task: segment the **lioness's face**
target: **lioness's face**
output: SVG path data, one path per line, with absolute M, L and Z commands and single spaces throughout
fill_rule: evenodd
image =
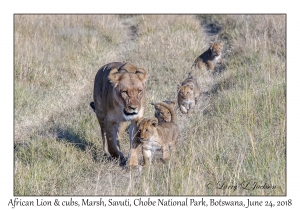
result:
M 210 48 L 213 56 L 216 57 L 220 55 L 222 51 L 223 47 L 223 43 L 211 43 L 211 47 Z
M 158 124 L 158 122 L 157 118 L 147 119 L 145 118 L 138 122 L 138 137 L 142 143 L 148 142 L 151 141 L 151 137 L 152 137 Z
M 188 101 L 191 97 L 193 94 L 193 87 L 192 87 L 189 85 L 183 85 L 185 86 L 180 86 L 178 94 L 180 98 L 181 97 L 184 100 Z
M 132 120 L 138 117 L 139 111 L 141 110 L 142 106 L 142 101 L 144 97 L 144 86 L 142 82 L 138 79 L 136 75 L 132 74 L 126 74 L 120 82 L 118 86 L 118 93 L 120 104 L 122 105 L 123 109 L 123 115 L 126 120 Z

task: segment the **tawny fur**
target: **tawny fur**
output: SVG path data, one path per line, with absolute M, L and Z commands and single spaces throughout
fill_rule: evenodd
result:
M 146 92 L 145 83 L 147 78 L 147 74 L 145 70 L 137 67 L 129 63 L 114 62 L 105 65 L 100 68 L 96 75 L 94 83 L 94 102 L 90 104 L 95 112 L 101 129 L 104 153 L 109 156 L 120 159 L 120 165 L 127 164 L 123 154 L 120 150 L 119 140 L 125 129 L 126 121 L 131 121 L 129 133 L 131 146 L 130 155 L 128 162 L 129 166 L 138 166 L 138 153 L 140 146 L 140 141 L 135 136 L 137 129 L 136 121 L 143 117 L 146 99 Z
M 202 54 L 198 57 L 196 59 L 193 64 L 191 68 L 196 67 L 196 65 L 199 69 L 203 69 L 214 70 L 214 69 L 217 63 L 218 64 L 222 63 L 222 56 L 223 44 L 222 42 L 216 43 L 218 42 L 212 42 L 214 43 L 210 43 L 210 46 L 208 50 L 207 50 Z
M 143 145 L 143 156 L 145 165 L 150 164 L 154 154 L 155 150 L 162 150 L 163 155 L 162 159 L 165 164 L 170 158 L 170 151 L 174 152 L 179 138 L 179 129 L 176 123 L 176 116 L 174 111 L 172 107 L 167 104 L 162 102 L 156 103 L 168 108 L 171 114 L 171 122 L 164 122 L 158 123 L 158 118 L 144 118 L 138 121 L 138 136 Z
M 178 85 L 178 94 L 177 98 L 178 100 L 178 104 L 180 111 L 184 114 L 190 114 L 192 113 L 200 93 L 199 87 L 197 81 L 192 77 L 190 73 L 189 72 L 188 78 L 185 79 L 181 84 L 182 85 Z
M 171 113 L 170 108 L 173 112 L 176 104 L 175 101 L 164 101 L 162 102 L 152 103 L 150 104 L 154 105 L 155 111 L 155 116 L 158 120 L 158 123 L 165 122 L 171 122 Z M 168 107 L 165 106 L 168 105 Z M 162 103 L 164 104 L 161 104 Z

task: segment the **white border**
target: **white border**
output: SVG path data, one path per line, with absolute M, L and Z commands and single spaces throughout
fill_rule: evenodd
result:
M 299 17 L 299 13 L 296 9 L 297 5 L 291 2 L 271 1 L 259 1 L 255 0 L 249 1 L 190 1 L 191 0 L 172 2 L 166 1 L 166 3 L 157 0 L 147 1 L 134 0 L 128 1 L 118 1 L 108 0 L 104 3 L 103 1 L 81 1 L 81 5 L 73 1 L 32 1 L 15 1 L 1 2 L 1 40 L 1 83 L 1 114 L 2 118 L 0 127 L 3 134 L 1 137 L 1 159 L 0 205 L 1 209 L 12 209 L 7 206 L 9 199 L 13 198 L 13 106 L 13 13 L 114 13 L 112 14 L 124 13 L 223 13 L 287 13 L 287 79 L 287 145 L 287 197 L 251 197 L 251 199 L 257 198 L 257 200 L 282 200 L 293 199 L 293 206 L 289 209 L 296 209 L 300 207 L 297 193 L 300 189 L 299 182 L 299 139 L 297 139 L 297 130 L 299 127 L 297 120 L 299 116 L 299 90 L 297 85 L 300 71 L 298 61 L 298 55 L 297 50 L 299 45 L 298 37 Z M 244 200 L 248 197 L 219 197 L 225 200 L 234 200 L 239 199 Z M 27 200 L 30 197 L 25 197 L 21 199 Z M 74 199 L 78 200 L 81 198 L 77 197 Z M 33 196 L 32 200 L 37 199 Z M 205 197 L 206 200 L 211 197 Z M 179 198 L 173 197 L 174 200 Z

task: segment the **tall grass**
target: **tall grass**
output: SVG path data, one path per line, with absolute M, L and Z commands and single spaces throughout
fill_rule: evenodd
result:
M 15 144 L 14 189 L 15 195 L 286 195 L 286 31 L 286 20 L 284 15 L 15 15 Z M 103 158 L 100 130 L 96 117 L 88 105 L 92 98 L 94 76 L 101 66 L 112 61 L 128 61 L 147 70 L 150 76 L 147 82 L 147 98 L 146 117 L 154 116 L 154 109 L 149 103 L 153 101 L 176 100 L 176 86 L 191 72 L 199 81 L 202 93 L 194 115 L 189 118 L 176 110 L 181 135 L 178 149 L 169 164 L 165 165 L 159 161 L 161 153 L 157 153 L 153 166 L 139 171 L 128 171 Z M 216 37 L 209 37 L 205 30 L 212 23 L 220 28 L 216 38 L 225 42 L 224 57 L 225 68 L 213 73 L 190 68 L 195 58 L 208 48 L 208 42 Z M 242 189 L 239 184 L 248 180 L 256 180 L 261 184 L 266 183 L 277 188 L 248 190 Z M 129 141 L 127 135 L 121 142 L 121 149 L 126 155 L 129 151 Z M 227 188 L 219 189 L 222 183 L 239 186 L 236 190 Z

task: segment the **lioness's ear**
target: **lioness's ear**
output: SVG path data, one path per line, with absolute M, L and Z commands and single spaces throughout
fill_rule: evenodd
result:
M 148 78 L 148 74 L 147 73 L 144 69 L 140 68 L 138 68 L 135 73 L 143 83 L 146 82 L 147 78 Z
M 155 127 L 157 127 L 158 123 L 158 119 L 156 118 L 152 118 L 151 120 L 151 124 Z
M 117 86 L 119 81 L 121 77 L 121 75 L 118 70 L 118 69 L 115 68 L 111 70 L 108 76 L 108 78 L 113 85 L 114 83 L 115 88 Z

